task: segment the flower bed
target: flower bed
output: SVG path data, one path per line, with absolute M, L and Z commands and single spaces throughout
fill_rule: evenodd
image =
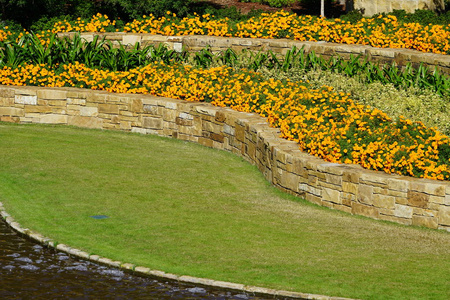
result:
M 31 85 L 60 87 L 64 86 L 81 87 L 123 93 L 142 93 L 194 101 L 206 101 L 218 106 L 228 106 L 239 111 L 254 112 L 268 118 L 271 125 L 280 128 L 283 137 L 298 142 L 301 150 L 311 153 L 328 161 L 359 164 L 366 168 L 411 176 L 442 180 L 450 180 L 450 138 L 441 134 L 435 129 L 401 118 L 395 122 L 382 112 L 354 102 L 346 94 L 333 92 L 331 88 L 311 89 L 307 84 L 285 80 L 267 80 L 257 73 L 246 71 L 236 73 L 230 68 L 222 67 L 205 70 L 177 64 L 156 63 L 122 72 L 115 72 L 88 68 L 81 64 L 77 63 L 62 66 L 58 69 L 50 69 L 43 65 L 26 65 L 13 69 L 6 67 L 1 70 L 0 83 L 7 85 Z
M 174 14 L 168 12 L 167 16 L 160 18 L 156 18 L 150 15 L 128 23 L 123 26 L 118 26 L 116 20 L 110 20 L 107 16 L 98 14 L 88 21 L 80 19 L 73 22 L 63 21 L 56 23 L 51 31 L 55 33 L 76 31 L 81 32 L 103 32 L 118 31 L 170 35 L 205 35 L 229 37 L 268 38 L 288 38 L 303 41 L 324 41 L 337 43 L 369 45 L 375 47 L 403 48 L 442 54 L 450 54 L 450 25 L 431 25 L 424 26 L 417 23 L 409 23 L 399 22 L 395 16 L 389 15 L 385 17 L 381 16 L 374 18 L 363 18 L 355 24 L 338 19 L 326 19 L 310 16 L 299 16 L 283 11 L 272 13 L 264 13 L 259 16 L 240 22 L 234 22 L 228 19 L 218 19 L 211 15 L 195 16 L 179 18 Z M 6 31 L 0 33 L 0 38 L 4 39 L 8 35 Z

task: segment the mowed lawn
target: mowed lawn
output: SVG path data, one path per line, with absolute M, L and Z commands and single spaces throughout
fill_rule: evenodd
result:
M 315 206 L 295 197 L 280 192 L 269 184 L 255 167 L 232 154 L 181 141 L 158 137 L 119 132 L 81 129 L 61 126 L 19 125 L 0 123 L 0 200 L 11 215 L 22 225 L 64 244 L 106 257 L 181 275 L 188 275 L 273 288 L 328 295 L 368 299 L 450 299 L 450 234 L 446 232 L 398 225 L 355 216 Z M 94 219 L 93 215 L 105 215 L 110 218 L 100 220 Z

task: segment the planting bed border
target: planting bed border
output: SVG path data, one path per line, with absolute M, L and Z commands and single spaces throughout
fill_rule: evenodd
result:
M 284 54 L 293 47 L 302 48 L 308 53 L 313 51 L 317 54 L 325 58 L 333 56 L 339 56 L 344 59 L 348 59 L 352 56 L 356 56 L 360 55 L 367 58 L 369 61 L 382 64 L 396 64 L 399 68 L 403 68 L 410 62 L 414 68 L 418 68 L 421 63 L 432 70 L 436 67 L 440 71 L 445 74 L 450 74 L 450 55 L 427 53 L 415 50 L 396 48 L 378 48 L 365 45 L 332 43 L 321 41 L 317 42 L 303 41 L 297 41 L 289 39 L 238 38 L 236 37 L 222 37 L 199 35 L 173 36 L 169 36 L 140 33 L 132 33 L 118 32 L 106 33 L 88 32 L 84 33 L 72 32 L 68 33 L 58 33 L 58 37 L 72 37 L 76 34 L 80 34 L 82 38 L 88 41 L 92 41 L 96 35 L 115 44 L 132 45 L 139 42 L 142 46 L 165 44 L 169 48 L 174 50 L 180 52 L 184 49 L 190 52 L 197 52 L 208 46 L 215 52 L 224 51 L 230 48 L 236 51 L 240 51 L 244 49 L 255 51 L 264 51 L 271 50 L 276 53 Z
M 91 128 L 121 130 L 176 138 L 235 153 L 258 167 L 267 180 L 282 190 L 301 197 L 316 204 L 371 218 L 450 231 L 450 182 L 415 178 L 368 170 L 357 165 L 330 163 L 300 151 L 297 143 L 280 138 L 280 130 L 270 127 L 265 119 L 256 114 L 238 112 L 228 108 L 215 107 L 208 103 L 184 101 L 147 95 L 125 94 L 118 94 L 88 89 L 0 86 L 0 122 L 63 124 Z

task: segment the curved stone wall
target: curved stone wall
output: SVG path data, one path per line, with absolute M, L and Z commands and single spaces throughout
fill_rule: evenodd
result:
M 169 36 L 121 32 L 117 33 L 80 33 L 81 37 L 91 42 L 95 36 L 99 36 L 116 44 L 133 45 L 140 42 L 143 46 L 165 44 L 171 49 L 178 51 L 185 49 L 192 52 L 199 51 L 207 46 L 211 47 L 211 51 L 223 51 L 230 48 L 236 51 L 240 51 L 244 49 L 258 51 L 264 51 L 271 50 L 277 53 L 284 54 L 293 47 L 302 48 L 308 53 L 313 51 L 323 57 L 328 58 L 332 56 L 339 56 L 345 59 L 349 59 L 352 56 L 362 55 L 370 61 L 382 64 L 391 64 L 395 63 L 400 68 L 405 66 L 410 62 L 414 68 L 418 67 L 421 63 L 433 70 L 435 66 L 443 73 L 450 74 L 450 55 L 435 54 L 406 49 L 382 48 L 377 48 L 364 45 L 354 45 L 320 42 L 304 42 L 287 39 L 238 38 L 230 37 L 223 37 L 192 35 L 186 36 Z M 70 32 L 72 33 L 58 33 L 59 37 L 69 36 L 70 37 L 78 33 Z
M 276 128 L 271 128 L 263 118 L 255 114 L 236 112 L 231 109 L 215 107 L 206 103 L 190 102 L 146 95 L 118 94 L 85 89 L 0 86 L 0 122 L 63 124 L 92 128 L 120 130 L 149 134 L 155 134 L 199 143 L 206 146 L 226 150 L 241 156 L 251 163 L 257 166 L 267 179 L 280 189 L 304 198 L 316 204 L 376 219 L 386 220 L 409 225 L 418 225 L 450 231 L 450 182 L 413 178 L 367 170 L 355 165 L 329 163 L 323 160 L 301 152 L 296 143 L 279 138 L 280 133 Z

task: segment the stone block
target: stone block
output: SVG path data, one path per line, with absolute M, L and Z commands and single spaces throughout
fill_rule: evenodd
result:
M 419 192 L 409 191 L 407 195 L 408 203 L 411 206 L 426 208 L 428 204 L 430 196 L 427 194 Z
M 13 101 L 17 104 L 33 105 L 37 105 L 37 101 L 38 97 L 37 96 L 29 95 L 15 95 L 15 101 Z
M 70 125 L 80 127 L 101 129 L 103 126 L 103 121 L 100 119 L 92 117 L 82 116 L 68 116 L 68 120 L 67 124 Z
M 70 105 L 68 104 L 75 105 L 86 105 L 86 99 L 74 98 L 67 98 L 67 104 Z
M 362 171 L 358 170 L 354 170 L 348 171 L 347 170 L 343 172 L 343 181 L 346 181 L 352 183 L 358 184 L 360 179 L 360 176 Z
M 428 227 L 429 228 L 437 229 L 438 225 L 437 218 L 431 217 L 422 216 L 418 216 L 414 215 L 412 218 L 412 225 Z
M 439 209 L 438 215 L 439 219 L 439 224 L 442 225 L 446 226 L 450 226 L 450 206 L 445 206 L 441 205 Z
M 239 125 L 236 124 L 235 129 L 235 138 L 240 142 L 244 142 L 245 140 L 245 128 L 243 126 Z
M 409 189 L 409 181 L 407 180 L 392 179 L 387 182 L 387 186 L 389 190 L 392 190 L 402 192 L 407 192 Z
M 127 34 L 122 36 L 122 44 L 126 46 L 127 45 L 132 45 L 132 46 L 136 44 L 136 43 L 140 43 L 142 39 L 141 35 L 140 35 Z
M 360 203 L 369 204 L 367 205 L 372 205 L 373 201 L 373 187 L 369 185 L 360 184 L 358 187 L 357 198 Z
M 80 114 L 81 116 L 94 117 L 98 116 L 98 113 L 99 111 L 97 107 L 89 107 L 84 106 L 80 107 Z
M 119 114 L 119 107 L 118 105 L 110 104 L 99 104 L 98 107 L 98 113 L 109 114 Z
M 45 114 L 40 117 L 40 123 L 47 124 L 67 124 L 68 118 L 68 116 L 66 115 L 49 114 Z
M 226 116 L 224 112 L 222 111 L 217 111 L 215 117 L 215 121 L 218 122 L 225 122 L 226 118 Z
M 322 198 L 325 202 L 326 201 L 338 204 L 342 204 L 341 193 L 337 190 L 332 189 L 323 187 L 325 188 L 322 188 Z
M 380 208 L 390 209 L 391 210 L 395 209 L 395 198 L 391 196 L 384 195 L 378 194 L 374 194 L 373 197 L 373 205 Z
M 178 117 L 176 117 L 176 121 L 174 122 L 178 125 L 183 126 L 192 126 L 193 124 L 193 120 L 185 119 Z
M 163 120 L 160 118 L 147 117 L 143 117 L 143 122 L 142 126 L 145 128 L 154 129 L 163 129 Z
M 397 204 L 395 204 L 394 216 L 398 217 L 403 218 L 411 219 L 413 214 L 413 208 L 407 205 Z
M 54 100 L 66 100 L 67 98 L 67 91 L 63 90 L 64 89 L 52 90 L 40 89 L 38 90 L 37 91 L 37 96 L 39 99 Z
M 52 108 L 47 106 L 39 106 L 29 105 L 25 105 L 24 108 L 25 113 L 50 113 L 52 112 Z
M 177 117 L 177 112 L 176 110 L 168 109 L 164 109 L 163 112 L 163 119 L 166 121 L 175 122 Z
M 53 106 L 66 107 L 67 103 L 67 101 L 65 100 L 46 100 L 48 105 Z M 41 101 L 43 100 L 38 100 Z
M 353 202 L 352 205 L 352 213 L 355 214 L 369 217 L 377 219 L 379 217 L 379 213 L 377 209 L 374 207 L 369 205 L 361 204 L 362 203 Z
M 225 142 L 224 141 L 224 136 L 220 134 L 214 133 L 215 132 L 211 133 L 210 134 L 210 138 L 214 141 L 221 143 Z
M 0 116 L 17 116 L 19 117 L 24 116 L 24 110 L 19 108 L 11 107 L 0 107 Z
M 0 121 L 3 122 L 16 123 L 20 123 L 20 117 L 3 116 L 0 116 Z

